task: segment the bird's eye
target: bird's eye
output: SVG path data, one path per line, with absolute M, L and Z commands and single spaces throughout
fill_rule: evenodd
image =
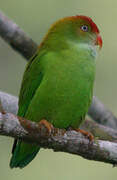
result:
M 82 27 L 81 25 L 81 30 L 85 32 L 88 32 L 88 26 L 87 25 L 83 25 Z

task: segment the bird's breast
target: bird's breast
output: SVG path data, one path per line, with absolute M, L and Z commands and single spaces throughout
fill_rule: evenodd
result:
M 93 66 L 85 61 L 84 64 L 81 60 L 75 59 L 74 58 L 70 59 L 71 58 L 64 59 L 65 57 L 60 60 L 56 58 L 54 59 L 51 58 L 46 67 L 45 70 L 44 76 L 39 89 L 38 92 L 39 108 L 41 113 L 40 117 L 51 121 L 55 127 L 64 128 L 71 126 L 76 126 L 76 124 L 78 125 L 81 120 L 85 115 L 88 110 L 92 95 L 92 90 L 94 77 L 94 73 Z

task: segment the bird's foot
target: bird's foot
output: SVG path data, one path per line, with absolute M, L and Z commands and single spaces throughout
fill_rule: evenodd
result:
M 74 131 L 79 132 L 89 139 L 90 142 L 93 142 L 94 138 L 94 137 L 91 133 L 81 129 L 75 128 L 72 130 L 76 130 Z
M 43 132 L 44 135 L 45 133 L 48 137 L 50 135 L 53 129 L 53 125 L 46 120 L 44 119 L 42 120 L 38 123 L 40 128 Z

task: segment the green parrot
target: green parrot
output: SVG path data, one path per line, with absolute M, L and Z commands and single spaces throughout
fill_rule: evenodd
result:
M 58 21 L 52 25 L 44 39 L 40 45 L 36 53 L 30 60 L 25 70 L 21 87 L 19 98 L 19 105 L 18 116 L 24 117 L 32 121 L 39 122 L 44 119 L 55 127 L 58 128 L 62 128 L 66 129 L 70 128 L 77 129 L 81 124 L 84 120 L 92 99 L 94 79 L 95 77 L 95 70 L 96 58 L 99 50 L 102 46 L 102 40 L 100 35 L 99 30 L 94 22 L 87 16 L 78 15 L 76 16 L 66 17 Z M 18 167 L 22 168 L 32 161 L 38 152 L 40 148 L 39 146 L 32 144 L 25 143 L 20 140 L 15 140 L 12 152 L 12 157 L 10 163 L 10 168 Z

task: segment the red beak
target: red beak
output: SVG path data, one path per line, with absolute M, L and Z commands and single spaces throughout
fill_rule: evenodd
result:
M 103 44 L 101 36 L 98 34 L 97 36 L 95 45 L 99 45 L 101 50 L 102 47 L 102 43 Z

